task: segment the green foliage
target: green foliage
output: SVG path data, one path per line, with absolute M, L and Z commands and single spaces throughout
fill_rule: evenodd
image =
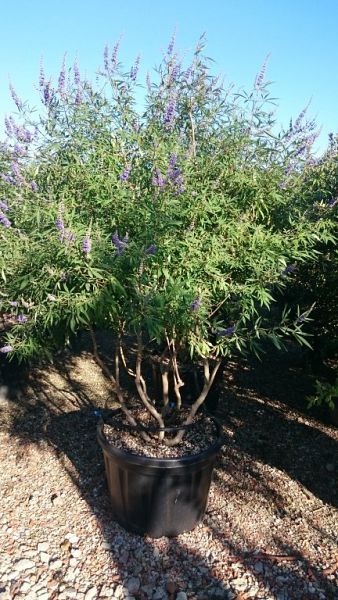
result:
M 51 356 L 55 348 L 68 342 L 74 332 L 89 327 L 104 327 L 121 336 L 142 332 L 144 339 L 164 343 L 166 339 L 174 340 L 178 349 L 198 357 L 230 356 L 234 353 L 259 352 L 263 341 L 269 338 L 278 349 L 288 337 L 308 345 L 304 324 L 309 320 L 310 301 L 302 310 L 279 310 L 274 299 L 286 289 L 290 264 L 311 264 L 318 259 L 319 244 L 334 243 L 332 222 L 324 210 L 319 220 L 315 210 L 310 210 L 306 195 L 298 196 L 311 155 L 312 123 L 301 117 L 286 131 L 275 134 L 274 105 L 262 76 L 258 76 L 250 94 L 226 89 L 212 75 L 200 41 L 190 64 L 184 69 L 176 54 L 165 55 L 152 84 L 148 81 L 144 112 L 137 111 L 135 71 L 124 73 L 121 65 L 107 63 L 96 88 L 80 77 L 76 66 L 69 69 L 68 83 L 54 87 L 42 77 L 41 92 L 44 110 L 37 120 L 24 104 L 19 111 L 20 123 L 13 119 L 7 126 L 7 140 L 1 155 L 0 196 L 7 202 L 11 227 L 1 226 L 1 312 L 19 319 L 2 340 L 22 360 L 37 354 Z M 320 177 L 315 182 L 321 190 Z
M 327 382 L 323 383 L 317 380 L 316 383 L 316 393 L 308 398 L 308 407 L 319 406 L 325 405 L 332 410 L 334 410 L 337 402 L 338 396 L 338 378 L 337 376 L 335 383 L 331 384 Z
M 334 239 L 320 240 L 316 247 L 318 254 L 316 261 L 303 263 L 298 266 L 297 271 L 290 284 L 287 295 L 291 304 L 301 303 L 305 305 L 314 304 L 309 332 L 312 334 L 316 360 L 319 362 L 328 356 L 333 356 L 338 350 L 338 318 L 337 301 L 338 279 L 338 254 L 336 241 L 338 233 L 338 139 L 331 136 L 329 148 L 322 158 L 305 168 L 299 181 L 299 197 L 305 208 L 315 216 L 318 223 L 324 220 L 329 222 Z

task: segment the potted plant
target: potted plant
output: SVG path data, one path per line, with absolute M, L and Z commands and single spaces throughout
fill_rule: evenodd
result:
M 139 108 L 138 59 L 127 73 L 118 62 L 118 45 L 105 49 L 99 87 L 83 78 L 76 63 L 67 68 L 64 62 L 55 85 L 41 70 L 39 82 L 43 107 L 38 119 L 11 89 L 20 116 L 6 119 L 7 137 L 1 151 L 1 224 L 2 250 L 0 268 L 2 276 L 1 311 L 13 321 L 2 340 L 0 353 L 26 360 L 35 356 L 52 359 L 57 348 L 70 342 L 76 331 L 87 330 L 90 334 L 95 358 L 112 384 L 112 398 L 121 408 L 112 421 L 99 423 L 98 438 L 104 453 L 115 519 L 131 530 L 152 535 L 174 535 L 191 528 L 204 516 L 212 470 L 222 439 L 219 425 L 200 411 L 221 371 L 222 363 L 234 354 L 256 352 L 269 340 L 280 349 L 286 337 L 308 344 L 303 327 L 309 317 L 309 306 L 292 312 L 275 306 L 274 294 L 283 290 L 300 262 L 315 260 L 317 241 L 330 239 L 330 224 L 298 196 L 298 181 L 303 169 L 311 169 L 311 147 L 315 137 L 312 123 L 305 122 L 305 110 L 290 128 L 277 135 L 263 65 L 249 94 L 228 89 L 212 73 L 200 39 L 191 61 L 184 65 L 171 41 L 152 82 L 148 75 L 143 108 Z M 98 330 L 108 331 L 112 341 L 110 356 L 104 357 L 97 339 Z M 189 381 L 195 395 L 186 405 L 181 399 Z M 134 384 L 128 387 L 127 376 Z

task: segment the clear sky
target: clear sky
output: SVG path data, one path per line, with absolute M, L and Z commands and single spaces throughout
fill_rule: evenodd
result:
M 0 0 L 0 123 L 13 107 L 8 89 L 9 77 L 20 96 L 38 106 L 34 88 L 38 80 L 40 58 L 43 57 L 46 72 L 57 78 L 63 56 L 66 51 L 70 62 L 77 58 L 80 68 L 91 78 L 102 61 L 103 48 L 107 42 L 112 47 L 122 33 L 120 59 L 129 67 L 140 52 L 144 73 L 160 60 L 161 50 L 165 50 L 173 31 L 177 30 L 177 47 L 183 51 L 192 49 L 201 33 L 207 32 L 207 54 L 216 61 L 215 69 L 223 73 L 228 80 L 246 88 L 251 84 L 267 53 L 271 53 L 267 77 L 275 82 L 272 89 L 279 102 L 280 108 L 278 114 L 282 123 L 287 124 L 291 116 L 296 116 L 312 97 L 308 116 L 315 117 L 322 128 L 319 149 L 325 148 L 328 132 L 338 132 L 338 0 L 58 0 L 52 2 L 45 0 Z

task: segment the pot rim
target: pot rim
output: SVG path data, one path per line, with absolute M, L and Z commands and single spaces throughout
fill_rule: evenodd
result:
M 210 460 L 210 457 L 218 452 L 225 442 L 225 438 L 222 432 L 220 421 L 212 415 L 209 415 L 216 425 L 217 435 L 216 439 L 207 449 L 200 452 L 185 456 L 179 457 L 171 457 L 163 458 L 151 457 L 135 454 L 122 449 L 117 448 L 110 444 L 103 432 L 104 421 L 101 417 L 97 425 L 97 435 L 98 441 L 103 450 L 116 459 L 124 460 L 131 464 L 143 466 L 148 466 L 162 468 L 177 468 L 177 466 L 187 466 L 196 463 L 202 463 Z M 116 412 L 120 410 L 118 408 Z

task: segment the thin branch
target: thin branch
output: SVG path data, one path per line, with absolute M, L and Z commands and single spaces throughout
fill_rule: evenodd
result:
M 162 393 L 163 405 L 164 411 L 165 411 L 169 403 L 169 380 L 168 376 L 169 370 L 169 365 L 168 361 L 164 361 L 166 362 L 162 362 L 161 366 L 162 388 Z
M 153 405 L 147 393 L 146 384 L 143 377 L 141 373 L 142 357 L 142 350 L 143 350 L 141 337 L 139 333 L 137 337 L 138 343 L 137 349 L 136 368 L 136 376 L 135 381 L 138 393 L 142 401 L 147 409 L 150 413 L 158 422 L 160 427 L 164 427 L 165 425 L 163 419 L 161 415 L 156 409 Z M 163 441 L 164 437 L 164 431 L 159 432 L 159 440 Z
M 208 316 L 208 318 L 211 318 L 220 308 L 228 298 L 227 297 L 223 299 L 216 307 Z
M 196 147 L 195 130 L 195 126 L 191 110 L 189 112 L 189 116 L 191 125 L 192 137 L 192 149 L 193 157 L 196 157 Z
M 137 427 L 137 422 L 134 418 L 129 410 L 126 406 L 121 388 L 117 383 L 116 380 L 105 363 L 102 360 L 99 355 L 97 343 L 94 331 L 90 326 L 89 329 L 93 346 L 93 354 L 96 361 L 102 371 L 110 381 L 112 385 L 113 391 L 117 398 L 122 410 L 126 417 L 128 421 L 133 427 Z M 149 436 L 145 432 L 141 432 L 141 435 L 145 441 L 150 442 L 151 440 Z M 104 407 L 107 408 L 107 401 Z
M 214 367 L 211 374 L 209 368 L 209 363 L 208 359 L 205 359 L 204 364 L 204 385 L 202 390 L 200 394 L 196 400 L 191 407 L 189 414 L 183 424 L 188 425 L 192 424 L 194 418 L 199 408 L 205 400 L 210 390 L 213 383 L 218 370 L 221 364 L 221 359 L 217 359 Z M 181 442 L 185 434 L 185 430 L 180 430 L 175 437 L 169 440 L 164 440 L 164 443 L 168 446 L 172 446 L 176 445 Z
M 131 376 L 135 378 L 136 377 L 136 373 L 130 368 L 128 367 L 126 359 L 122 345 L 122 343 L 120 343 L 119 349 L 122 362 L 123 365 L 127 373 Z
M 172 340 L 172 350 L 171 359 L 173 372 L 174 384 L 174 391 L 177 401 L 177 406 L 180 410 L 182 403 L 181 395 L 180 391 L 180 387 L 185 386 L 184 382 L 181 378 L 179 371 L 177 360 L 177 354 L 174 340 Z

